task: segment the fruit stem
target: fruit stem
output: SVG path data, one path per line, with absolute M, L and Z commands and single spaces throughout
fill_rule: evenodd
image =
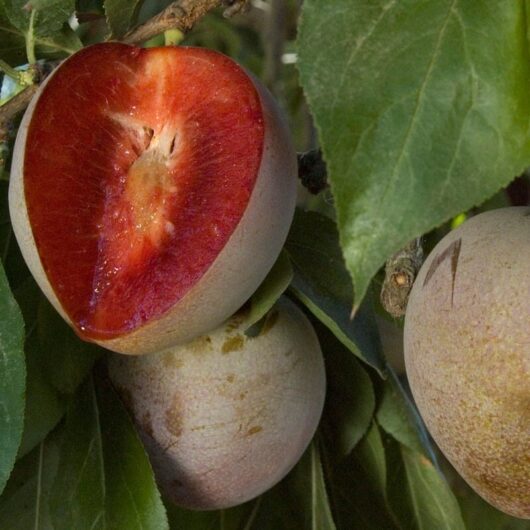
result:
M 184 33 L 177 29 L 172 29 L 164 31 L 164 42 L 165 46 L 169 46 L 173 45 L 174 46 L 180 44 L 184 37 Z

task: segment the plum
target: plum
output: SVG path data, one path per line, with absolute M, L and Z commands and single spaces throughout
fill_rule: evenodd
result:
M 215 328 L 243 305 L 266 276 L 283 246 L 295 208 L 297 167 L 296 154 L 281 111 L 264 87 L 231 59 L 208 49 L 178 47 L 142 48 L 116 43 L 104 43 L 84 48 L 61 64 L 39 89 L 24 116 L 15 144 L 9 191 L 9 203 L 14 232 L 28 266 L 51 303 L 80 336 L 115 351 L 130 354 L 153 352 L 190 340 Z
M 530 207 L 514 207 L 485 212 L 473 217 L 441 240 L 426 260 L 414 284 L 406 311 L 404 337 L 406 370 L 413 394 L 421 414 L 430 432 L 444 454 L 473 489 L 495 507 L 513 516 L 530 520 Z
M 188 344 L 174 347 L 163 352 L 137 357 L 114 355 L 109 359 L 109 376 L 133 417 L 151 460 L 157 480 L 163 492 L 169 499 L 182 506 L 197 509 L 219 509 L 239 504 L 259 495 L 283 478 L 299 459 L 311 440 L 321 416 L 325 393 L 325 375 L 323 358 L 315 332 L 305 315 L 289 300 L 283 299 L 271 310 L 256 337 L 244 334 L 245 318 L 238 314 L 211 334 L 203 336 Z

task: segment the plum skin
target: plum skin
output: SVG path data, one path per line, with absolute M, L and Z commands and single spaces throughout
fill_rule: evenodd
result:
M 244 318 L 236 317 L 210 334 L 186 345 L 176 347 L 164 352 L 138 357 L 112 356 L 109 360 L 109 375 L 133 417 L 151 460 L 158 483 L 166 497 L 181 506 L 194 509 L 210 510 L 235 506 L 259 495 L 283 478 L 296 463 L 310 442 L 321 416 L 325 394 L 324 362 L 316 334 L 305 315 L 289 300 L 283 299 L 272 310 L 260 334 L 252 338 L 244 335 Z
M 262 159 L 255 185 L 245 211 L 229 240 L 205 273 L 186 294 L 159 318 L 150 320 L 131 332 L 113 338 L 93 340 L 104 347 L 120 353 L 136 355 L 159 351 L 177 344 L 183 344 L 215 328 L 241 307 L 263 280 L 274 263 L 285 241 L 294 213 L 296 197 L 297 167 L 296 152 L 282 112 L 268 91 L 253 77 L 249 76 L 259 94 L 265 125 L 265 134 Z M 24 258 L 32 274 L 48 299 L 65 320 L 76 330 L 75 325 L 64 309 L 43 268 L 33 235 L 25 201 L 24 180 L 24 156 L 27 135 L 33 112 L 46 85 L 53 77 L 53 72 L 41 86 L 28 107 L 21 123 L 14 148 L 9 189 L 9 207 L 14 232 Z
M 497 508 L 515 517 L 530 519 L 530 319 L 530 277 L 527 270 L 530 259 L 530 208 L 514 207 L 486 212 L 472 218 L 441 240 L 426 260 L 414 284 L 408 304 L 405 322 L 405 357 L 407 373 L 413 394 L 423 419 L 437 444 L 456 469 L 478 494 Z

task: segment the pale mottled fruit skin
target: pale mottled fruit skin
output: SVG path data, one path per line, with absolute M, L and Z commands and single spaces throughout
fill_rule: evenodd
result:
M 456 469 L 477 492 L 495 507 L 515 517 L 530 519 L 530 207 L 515 207 L 486 212 L 470 219 L 439 242 L 422 267 L 411 293 L 405 319 L 405 351 L 406 369 L 415 400 L 433 438 Z
M 129 333 L 112 339 L 95 341 L 100 345 L 115 352 L 134 355 L 156 352 L 178 344 L 183 344 L 216 328 L 246 302 L 264 279 L 276 260 L 284 244 L 293 218 L 296 200 L 297 172 L 297 161 L 295 148 L 287 125 L 280 109 L 268 91 L 254 77 L 250 76 L 260 97 L 265 125 L 265 135 L 262 159 L 255 185 L 245 212 L 226 245 L 203 276 L 172 308 L 159 318 L 151 321 Z M 24 258 L 35 279 L 50 302 L 66 321 L 72 325 L 44 271 L 33 236 L 25 202 L 24 181 L 24 156 L 27 133 L 36 104 L 52 74 L 40 87 L 27 109 L 20 126 L 14 148 L 9 187 L 9 208 L 14 232 Z
M 261 494 L 283 478 L 299 459 L 313 436 L 321 415 L 325 396 L 325 376 L 323 359 L 316 335 L 305 315 L 289 300 L 282 300 L 271 312 L 260 334 L 252 339 L 244 335 L 243 317 L 236 317 L 209 335 L 202 337 L 187 345 L 176 347 L 165 352 L 138 357 L 112 356 L 109 361 L 109 373 L 114 385 L 132 414 L 150 457 L 158 483 L 166 496 L 175 503 L 188 508 L 205 510 L 225 508 L 242 503 Z

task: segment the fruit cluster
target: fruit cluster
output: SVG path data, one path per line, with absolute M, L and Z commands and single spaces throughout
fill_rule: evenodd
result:
M 81 337 L 119 353 L 143 356 L 113 356 L 108 371 L 137 425 L 164 493 L 182 506 L 206 509 L 228 507 L 256 496 L 282 478 L 297 461 L 313 436 L 322 411 L 325 388 L 324 365 L 317 338 L 305 316 L 290 301 L 282 300 L 270 312 L 256 337 L 245 336 L 245 318 L 238 311 L 266 276 L 283 246 L 294 211 L 296 192 L 296 155 L 278 106 L 261 85 L 228 57 L 205 49 L 176 47 L 141 49 L 116 43 L 89 46 L 63 62 L 38 90 L 21 123 L 15 146 L 9 193 L 10 211 L 15 235 L 32 274 L 54 307 Z

